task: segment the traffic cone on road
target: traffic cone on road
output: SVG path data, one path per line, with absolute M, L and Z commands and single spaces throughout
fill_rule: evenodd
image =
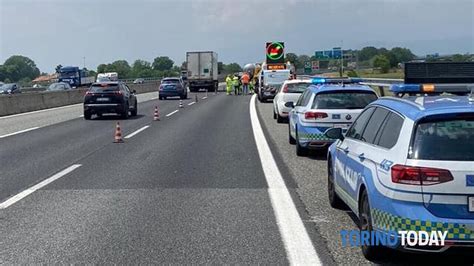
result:
M 114 143 L 123 143 L 123 141 L 121 131 L 120 123 L 118 122 L 117 121 L 115 133 Z
M 153 120 L 155 121 L 159 121 L 160 120 L 159 115 L 159 111 L 157 106 L 155 106 L 154 116 Z
M 205 96 L 207 99 L 208 95 L 208 89 L 206 89 L 206 94 Z
M 183 108 L 184 107 L 183 104 L 182 100 L 180 98 L 179 104 L 179 108 Z
M 195 95 L 195 101 L 197 104 L 198 101 L 198 97 L 196 93 Z

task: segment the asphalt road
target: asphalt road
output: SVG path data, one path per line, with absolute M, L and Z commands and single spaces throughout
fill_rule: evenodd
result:
M 127 120 L 112 116 L 87 121 L 80 117 L 82 113 L 80 106 L 72 106 L 0 119 L 0 217 L 0 264 L 60 263 L 109 264 L 283 264 L 305 262 L 339 265 L 371 264 L 362 257 L 359 248 L 342 248 L 338 231 L 356 229 L 355 221 L 349 212 L 331 209 L 327 203 L 325 155 L 313 154 L 306 158 L 296 158 L 293 146 L 287 143 L 287 124 L 278 124 L 272 119 L 271 104 L 256 103 L 256 121 L 252 116 L 251 96 L 226 96 L 222 91 L 219 95 L 198 93 L 183 102 L 185 108 L 178 108 L 179 100 L 157 101 L 154 94 L 141 96 L 138 116 Z M 389 264 L 410 264 L 422 262 L 439 262 L 439 256 L 398 255 L 383 262 Z M 113 143 L 116 121 L 120 121 L 125 143 Z M 154 106 L 159 106 L 161 121 L 153 121 Z M 254 123 L 260 124 L 264 132 L 260 137 Z M 448 258 L 450 262 L 462 258 L 466 263 L 466 256 Z M 269 147 L 270 157 L 264 154 Z

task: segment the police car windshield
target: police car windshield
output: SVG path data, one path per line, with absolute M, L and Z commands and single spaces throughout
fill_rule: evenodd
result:
M 353 91 L 355 90 L 347 91 L 342 90 L 340 91 L 322 92 L 317 95 L 313 103 L 312 109 L 361 109 L 365 108 L 368 104 L 376 100 L 377 98 L 376 94 L 372 92 L 368 91 Z
M 454 117 L 450 117 L 446 115 L 425 119 L 421 121 L 417 124 L 411 151 L 410 150 L 409 159 L 463 161 L 474 161 L 474 151 L 473 147 L 474 139 L 474 113 L 469 114 L 461 114 Z

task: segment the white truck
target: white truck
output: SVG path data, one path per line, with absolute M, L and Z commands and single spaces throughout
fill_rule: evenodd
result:
M 187 81 L 189 88 L 190 92 L 195 92 L 202 88 L 210 91 L 214 91 L 218 89 L 218 64 L 217 53 L 210 51 L 198 51 L 196 52 L 187 52 L 186 56 L 187 70 Z
M 118 73 L 116 72 L 108 72 L 106 73 L 98 73 L 97 76 L 96 82 L 111 81 L 117 81 L 118 79 Z

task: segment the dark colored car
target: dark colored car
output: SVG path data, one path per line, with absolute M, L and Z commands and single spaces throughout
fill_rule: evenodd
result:
M 161 82 L 161 84 L 159 88 L 159 100 L 166 99 L 167 97 L 171 97 L 178 96 L 182 99 L 186 99 L 187 97 L 187 89 L 183 82 L 181 78 L 164 78 Z
M 105 113 L 113 113 L 120 114 L 124 118 L 129 118 L 129 113 L 133 116 L 137 116 L 138 108 L 137 99 L 135 95 L 135 90 L 131 91 L 126 84 L 119 82 L 101 82 L 97 83 L 94 83 L 86 93 L 84 99 L 84 118 L 87 120 L 91 119 L 93 114 L 100 116 Z
M 21 90 L 19 86 L 15 83 L 6 83 L 8 84 L 3 84 L 0 88 L 0 94 L 10 94 L 21 93 Z

